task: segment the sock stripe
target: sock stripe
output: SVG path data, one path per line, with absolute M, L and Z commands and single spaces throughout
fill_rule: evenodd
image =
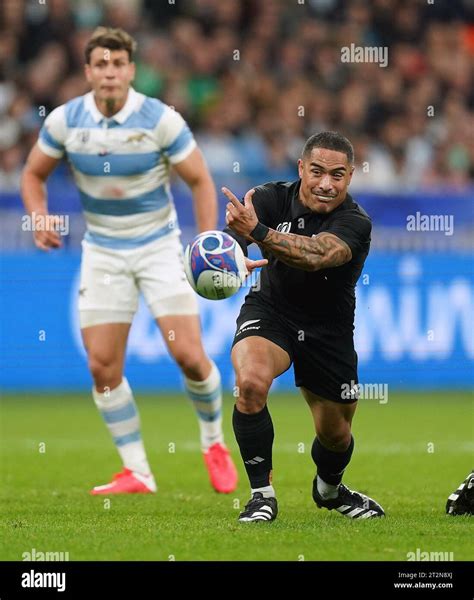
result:
M 108 426 L 111 433 L 113 437 L 119 437 L 133 433 L 134 433 L 140 430 L 140 423 L 138 415 L 128 420 L 116 423 Z
M 190 398 L 194 402 L 211 403 L 220 399 L 221 393 L 221 389 L 219 385 L 215 390 L 209 393 L 197 393 L 187 388 L 187 392 Z
M 128 420 L 137 416 L 137 412 L 135 404 L 132 402 L 128 402 L 127 404 L 119 408 L 108 410 L 101 409 L 103 417 L 107 424 L 114 424 L 123 421 Z
M 199 418 L 206 422 L 211 422 L 215 421 L 221 417 L 221 409 L 218 409 L 218 410 L 211 413 L 207 413 L 197 410 L 197 415 L 198 413 Z
M 211 404 L 204 402 L 197 401 L 193 401 L 193 404 L 196 410 L 205 414 L 210 414 L 219 411 L 220 407 L 221 407 L 221 403 L 216 401 L 215 403 Z
M 123 446 L 132 442 L 136 442 L 141 440 L 141 438 L 140 431 L 136 431 L 132 433 L 131 433 L 121 436 L 113 437 L 115 444 L 119 447 Z
M 121 384 L 107 394 L 99 392 L 93 386 L 92 393 L 94 401 L 104 421 L 122 460 L 124 466 L 132 471 L 145 475 L 150 474 L 150 467 L 148 463 L 144 446 L 141 437 L 139 412 L 134 400 L 132 391 L 125 377 L 123 377 Z
M 222 394 L 220 374 L 215 364 L 211 361 L 212 365 L 211 371 L 207 379 L 203 381 L 193 381 L 184 376 L 184 381 L 186 392 L 192 403 L 198 419 L 200 434 L 201 446 L 204 450 L 208 448 L 213 444 L 217 442 L 223 442 L 222 425 Z

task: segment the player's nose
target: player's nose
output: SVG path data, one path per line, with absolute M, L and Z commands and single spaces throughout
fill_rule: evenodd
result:
M 109 63 L 106 68 L 105 71 L 105 75 L 107 78 L 111 78 L 115 77 L 115 68 L 113 64 Z
M 320 181 L 319 186 L 322 191 L 327 192 L 331 190 L 332 188 L 331 180 L 328 174 L 327 174 L 322 177 Z

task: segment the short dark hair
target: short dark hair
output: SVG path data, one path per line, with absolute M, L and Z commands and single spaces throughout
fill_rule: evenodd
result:
M 129 56 L 129 60 L 132 61 L 133 55 L 136 49 L 137 44 L 133 37 L 120 28 L 101 27 L 96 28 L 88 42 L 85 49 L 85 55 L 86 63 L 89 64 L 92 51 L 97 47 L 101 47 L 113 50 L 126 50 Z
M 311 136 L 306 142 L 302 152 L 302 157 L 307 158 L 309 157 L 313 148 L 322 148 L 337 151 L 346 154 L 348 161 L 348 163 L 352 165 L 354 161 L 354 150 L 351 142 L 344 136 L 338 132 L 330 131 L 325 131 Z

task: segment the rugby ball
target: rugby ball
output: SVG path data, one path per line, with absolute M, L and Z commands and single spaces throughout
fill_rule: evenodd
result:
M 212 300 L 219 300 L 227 298 L 235 294 L 240 288 L 248 273 L 245 264 L 245 256 L 240 246 L 233 237 L 222 231 L 207 231 L 196 236 L 186 248 L 184 265 L 187 278 L 191 286 L 200 296 Z

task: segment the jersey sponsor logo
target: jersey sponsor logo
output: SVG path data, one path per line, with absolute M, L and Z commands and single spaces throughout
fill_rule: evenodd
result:
M 278 225 L 276 229 L 278 232 L 285 233 L 289 233 L 291 229 L 291 222 L 283 222 L 279 224 Z

